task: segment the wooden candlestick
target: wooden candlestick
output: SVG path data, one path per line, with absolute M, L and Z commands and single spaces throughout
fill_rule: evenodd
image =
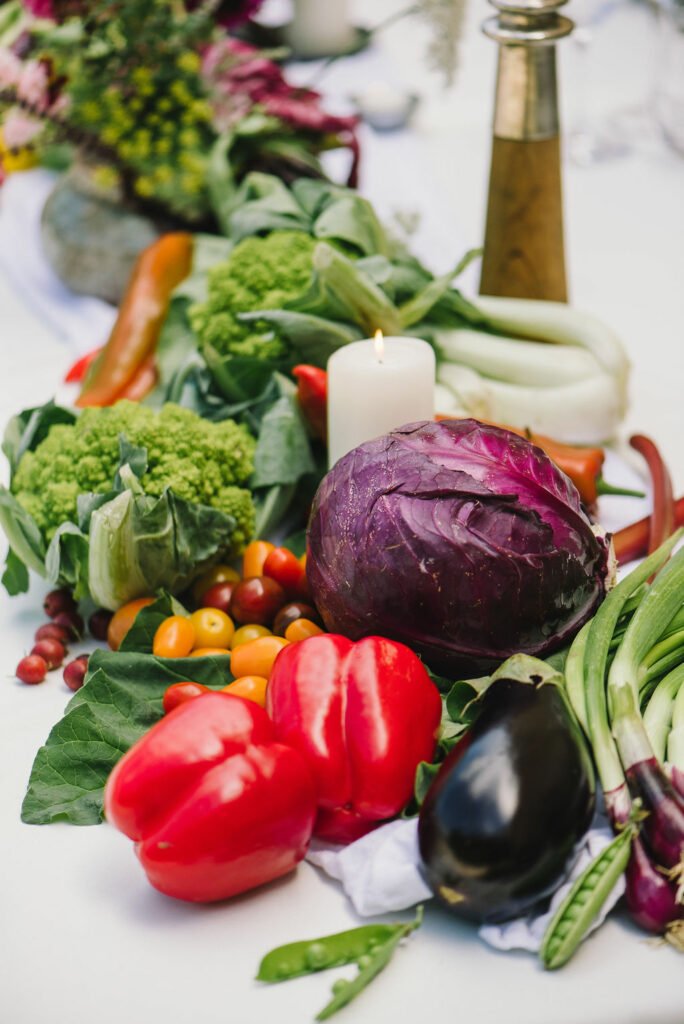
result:
M 566 301 L 567 293 L 564 252 L 559 129 L 556 76 L 555 41 L 571 32 L 574 23 L 556 12 L 565 0 L 490 0 L 500 12 L 484 24 L 485 33 L 500 44 L 486 230 L 480 289 L 481 294 Z

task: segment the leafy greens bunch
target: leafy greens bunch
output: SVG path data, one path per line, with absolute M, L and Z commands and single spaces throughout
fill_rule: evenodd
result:
M 168 403 L 159 412 L 132 402 L 120 402 L 110 408 L 85 410 L 79 417 L 52 404 L 14 416 L 7 427 L 3 447 L 12 468 L 11 489 L 0 488 L 0 522 L 11 545 L 3 581 L 10 594 L 27 590 L 29 567 L 56 584 L 69 586 L 79 598 L 89 593 L 96 604 L 113 610 L 130 599 L 163 587 L 175 592 L 184 588 L 198 572 L 221 557 L 237 553 L 253 534 L 255 510 L 248 484 L 254 470 L 255 442 L 247 429 L 231 420 L 215 423 L 202 419 L 193 412 Z

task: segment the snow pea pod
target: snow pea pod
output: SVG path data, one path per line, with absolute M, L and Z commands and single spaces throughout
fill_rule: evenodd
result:
M 626 867 L 629 859 L 632 839 L 635 833 L 635 827 L 629 824 L 611 843 L 602 850 L 577 879 L 554 915 L 545 933 L 539 954 L 545 969 L 556 969 L 564 965 L 574 953 Z
M 420 906 L 413 921 L 391 925 L 385 924 L 368 925 L 316 939 L 286 944 L 271 951 L 262 959 L 257 975 L 257 981 L 277 982 L 326 969 L 352 963 L 358 963 L 359 972 L 352 980 L 340 979 L 332 986 L 333 997 L 317 1016 L 316 1021 L 326 1020 L 356 997 L 389 962 L 398 944 L 422 923 L 423 910 Z

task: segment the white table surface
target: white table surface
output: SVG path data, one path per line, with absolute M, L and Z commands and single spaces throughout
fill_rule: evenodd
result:
M 336 971 L 263 989 L 252 980 L 260 955 L 279 943 L 341 930 L 359 923 L 337 887 L 306 864 L 284 881 L 222 905 L 196 908 L 169 900 L 149 888 L 128 841 L 109 827 L 25 826 L 19 822 L 19 809 L 33 758 L 70 696 L 57 672 L 38 688 L 16 683 L 12 672 L 41 620 L 38 586 L 29 596 L 0 600 L 0 687 L 0 1019 L 6 1024 L 191 1024 L 258 1024 L 266 1020 L 292 1024 L 309 1021 L 327 1000 Z M 622 160 L 587 169 L 565 168 L 568 257 L 573 301 L 610 322 L 620 332 L 634 365 L 632 404 L 625 429 L 652 433 L 668 458 L 678 494 L 684 491 L 682 388 L 684 384 L 684 301 L 681 283 L 684 243 L 684 162 L 655 144 Z M 654 946 L 621 916 L 615 914 L 560 973 L 545 974 L 530 954 L 497 954 L 483 945 L 470 927 L 429 906 L 424 925 L 377 981 L 338 1019 L 370 1024 L 433 1018 L 487 1024 L 682 1024 L 684 1013 L 683 961 L 672 949 Z M 495 50 L 476 30 L 485 5 L 472 2 L 469 10 L 460 80 L 449 95 L 422 63 L 424 31 L 415 25 L 400 25 L 386 34 L 382 49 L 407 81 L 426 97 L 410 141 L 430 167 L 441 193 L 438 221 L 446 240 L 453 222 L 460 246 L 480 243 L 484 211 Z M 18 301 L 6 282 L 0 278 L 0 417 L 48 398 L 72 356 Z M 398 161 L 384 198 L 406 207 L 423 206 L 422 180 L 401 180 L 400 142 L 388 138 L 385 151 Z M 365 168 L 365 186 L 374 197 L 383 189 L 376 165 Z M 400 6 L 392 0 L 375 0 L 373 17 Z M 451 253 L 434 253 L 437 261 L 451 262 Z

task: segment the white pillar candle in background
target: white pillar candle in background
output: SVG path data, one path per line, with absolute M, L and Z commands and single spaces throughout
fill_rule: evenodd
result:
M 426 342 L 417 338 L 382 336 L 348 344 L 337 350 L 328 360 L 328 435 L 330 468 L 342 456 L 362 443 L 409 422 L 432 419 L 434 415 L 435 359 L 433 348 Z
M 287 32 L 287 41 L 299 56 L 309 57 L 335 55 L 344 52 L 352 46 L 355 36 L 349 17 L 347 0 L 294 0 L 294 18 Z

